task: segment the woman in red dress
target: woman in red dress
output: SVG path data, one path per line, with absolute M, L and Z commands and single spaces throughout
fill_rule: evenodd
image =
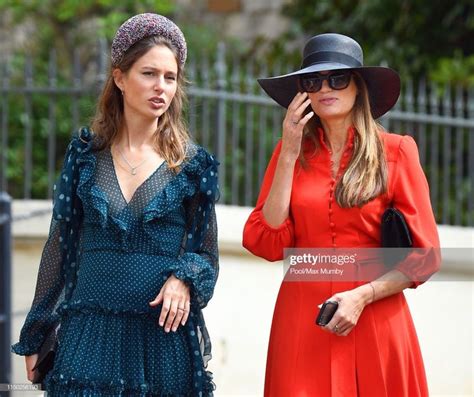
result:
M 258 80 L 265 91 L 281 105 L 288 109 L 283 124 L 282 137 L 275 149 L 267 169 L 256 206 L 246 223 L 243 238 L 243 246 L 256 255 L 274 261 L 283 259 L 283 248 L 376 248 L 381 246 L 381 216 L 388 207 L 393 206 L 402 212 L 408 224 L 414 247 L 427 248 L 426 254 L 417 254 L 416 260 L 405 260 L 388 269 L 382 265 L 374 267 L 370 282 L 357 277 L 336 281 L 282 281 L 273 317 L 266 367 L 265 396 L 278 397 L 354 397 L 404 397 L 429 396 L 424 367 L 415 329 L 403 292 L 404 288 L 415 288 L 429 278 L 440 267 L 439 240 L 429 197 L 429 188 L 419 161 L 417 146 L 412 137 L 387 133 L 375 120 L 393 107 L 399 97 L 400 81 L 397 73 L 389 68 L 363 66 L 362 50 L 358 43 L 349 37 L 337 34 L 321 34 L 310 39 L 304 48 L 302 69 L 283 76 Z M 337 301 L 339 306 L 331 320 L 326 326 L 315 326 L 318 305 L 328 300 Z

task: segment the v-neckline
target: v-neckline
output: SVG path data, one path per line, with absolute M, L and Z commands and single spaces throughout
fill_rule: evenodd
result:
M 161 164 L 136 188 L 128 202 L 127 201 L 123 193 L 116 170 L 113 157 L 111 152 L 111 148 L 109 146 L 108 150 L 109 162 L 110 160 L 113 171 L 115 181 L 120 192 L 122 198 L 125 203 L 126 207 L 130 205 L 134 199 L 138 191 L 163 167 L 163 165 L 167 163 L 164 159 Z

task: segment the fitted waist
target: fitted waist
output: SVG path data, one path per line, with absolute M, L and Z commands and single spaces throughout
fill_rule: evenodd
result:
M 174 271 L 179 268 L 179 261 L 178 257 L 159 255 L 150 255 L 142 253 L 124 253 L 120 251 L 106 250 L 82 251 L 79 262 L 79 268 L 77 280 L 73 295 L 74 299 L 91 300 L 107 303 L 113 303 L 120 306 L 133 307 L 141 306 L 154 299 L 158 294 L 164 283 Z
M 161 255 L 171 257 L 176 257 L 179 253 L 181 249 L 181 239 L 179 236 L 183 234 L 175 233 L 177 237 L 171 239 L 167 234 L 157 233 L 150 234 L 145 232 L 144 229 L 136 225 L 131 230 L 122 229 L 115 227 L 108 227 L 102 228 L 99 224 L 85 223 L 83 227 L 81 246 L 83 252 L 94 251 L 119 251 L 123 253 L 135 252 L 136 253 L 142 253 L 148 255 Z

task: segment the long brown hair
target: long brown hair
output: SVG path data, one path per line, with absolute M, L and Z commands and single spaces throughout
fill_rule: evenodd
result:
M 352 74 L 358 89 L 358 93 L 352 111 L 352 122 L 355 128 L 354 147 L 352 157 L 342 176 L 337 182 L 335 190 L 335 197 L 338 204 L 344 208 L 361 206 L 378 196 L 387 192 L 387 164 L 384 151 L 384 147 L 379 135 L 379 131 L 384 130 L 382 126 L 373 119 L 371 112 L 368 90 L 364 80 L 357 72 L 353 71 Z M 318 128 L 323 128 L 319 119 L 316 115 L 309 120 L 304 129 L 304 137 L 311 141 L 315 149 L 314 154 L 321 148 L 316 136 Z M 299 159 L 304 169 L 308 166 L 303 150 L 301 150 Z M 308 107 L 305 114 L 313 110 Z
M 126 51 L 121 62 L 117 67 L 124 73 L 128 72 L 137 60 L 155 46 L 166 46 L 173 52 L 178 66 L 177 83 L 177 90 L 167 111 L 159 117 L 154 135 L 154 143 L 155 149 L 164 159 L 170 168 L 176 171 L 185 158 L 187 145 L 190 138 L 182 116 L 182 111 L 187 99 L 184 87 L 186 82 L 183 69 L 178 61 L 177 51 L 169 40 L 159 36 L 149 36 L 136 43 Z M 105 84 L 98 102 L 96 113 L 91 122 L 92 129 L 98 140 L 97 149 L 102 149 L 110 147 L 124 123 L 124 112 L 123 97 L 121 92 L 114 82 L 113 73 L 114 68 L 111 67 Z

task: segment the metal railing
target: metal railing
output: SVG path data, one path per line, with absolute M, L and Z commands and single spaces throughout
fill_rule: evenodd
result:
M 0 107 L 0 129 L 2 146 L 0 154 L 0 189 L 7 190 L 16 198 L 51 198 L 52 186 L 62 161 L 65 146 L 72 130 L 87 122 L 92 113 L 98 90 L 104 80 L 107 66 L 103 55 L 108 53 L 108 45 L 102 39 L 99 43 L 98 57 L 89 73 L 83 71 L 77 51 L 69 66 L 59 68 L 54 49 L 51 53 L 48 70 L 42 82 L 35 82 L 32 59 L 26 56 L 22 66 L 24 70 L 23 77 L 14 81 L 11 62 L 1 64 Z M 281 132 L 281 123 L 285 112 L 258 88 L 256 77 L 282 74 L 289 70 L 280 64 L 268 68 L 254 60 L 243 61 L 226 53 L 224 44 L 220 44 L 212 58 L 190 55 L 186 71 L 187 77 L 192 83 L 188 90 L 189 102 L 186 114 L 190 131 L 198 142 L 216 154 L 220 162 L 221 204 L 254 205 L 268 160 Z M 419 146 L 420 158 L 431 188 L 431 199 L 438 223 L 468 226 L 474 225 L 474 213 L 473 200 L 469 200 L 474 178 L 474 92 L 457 87 L 446 86 L 441 96 L 434 84 L 422 80 L 418 82 L 406 81 L 398 105 L 379 121 L 391 132 L 412 134 Z M 23 152 L 16 156 L 9 151 L 9 141 L 14 137 L 23 141 Z M 44 167 L 47 182 L 36 176 L 35 167 Z M 32 150 L 43 143 L 45 150 L 38 152 Z M 67 70 L 67 79 L 57 72 Z M 22 113 L 13 118 L 12 110 Z

